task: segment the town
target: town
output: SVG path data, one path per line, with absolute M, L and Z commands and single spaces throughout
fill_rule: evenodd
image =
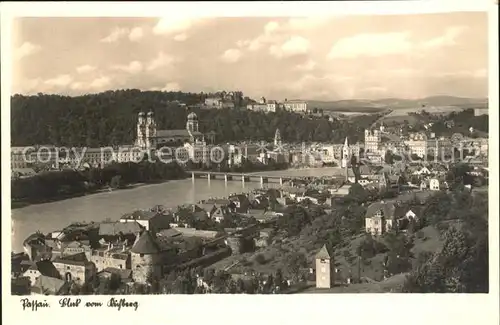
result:
M 463 135 L 455 131 L 455 120 L 481 118 L 482 112 L 469 109 L 443 116 L 426 113 L 425 108 L 416 112 L 418 122 L 411 126 L 395 122 L 383 122 L 387 112 L 376 117 L 354 142 L 347 135 L 340 143 L 286 141 L 277 128 L 271 141 L 247 141 L 224 143 L 216 140 L 216 132 L 200 133 L 200 120 L 195 111 L 242 110 L 265 116 L 281 112 L 306 118 L 319 113 L 322 120 L 337 120 L 342 117 L 325 116 L 316 109 L 310 109 L 305 101 L 267 101 L 263 98 L 241 107 L 235 107 L 243 95 L 237 92 L 223 92 L 194 106 L 176 102 L 176 106 L 186 111 L 185 129 L 159 129 L 154 110 L 137 112 L 135 141 L 129 145 L 91 148 L 84 147 L 60 150 L 59 145 L 11 147 L 12 203 L 36 204 L 41 199 L 64 199 L 61 189 L 71 192 L 75 182 L 87 184 L 78 188 L 91 194 L 101 191 L 118 191 L 143 181 L 154 168 L 172 168 L 150 181 L 191 178 L 192 182 L 259 183 L 259 188 L 222 197 L 207 197 L 195 203 L 180 202 L 164 205 L 145 206 L 124 215 L 106 215 L 106 220 L 72 223 L 49 233 L 35 232 L 23 240 L 24 252 L 12 253 L 12 293 L 22 295 L 250 293 L 379 292 L 442 292 L 448 279 L 446 273 L 441 274 L 441 282 L 432 284 L 422 279 L 430 267 L 461 269 L 461 260 L 449 255 L 450 245 L 468 245 L 470 253 L 462 259 L 472 259 L 479 272 L 474 279 L 465 279 L 451 292 L 473 292 L 487 288 L 487 256 L 482 250 L 487 245 L 488 197 L 488 134 L 460 124 L 468 132 Z M 332 172 L 322 176 L 285 176 L 274 172 L 291 168 L 325 169 Z M 130 177 L 131 173 L 143 174 L 142 179 Z

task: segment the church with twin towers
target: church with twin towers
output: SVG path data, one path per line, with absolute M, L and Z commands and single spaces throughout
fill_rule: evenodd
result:
M 197 115 L 193 112 L 188 114 L 185 129 L 169 129 L 171 130 L 158 129 L 153 111 L 149 111 L 148 113 L 141 112 L 138 114 L 136 139 L 135 146 L 145 150 L 154 150 L 164 146 L 180 146 L 187 143 L 203 145 L 206 144 L 207 139 L 212 144 L 214 141 L 215 133 L 211 132 L 208 134 L 206 139 L 204 134 L 199 131 L 199 121 Z

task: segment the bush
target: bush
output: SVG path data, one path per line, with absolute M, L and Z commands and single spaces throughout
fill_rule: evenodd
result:
M 262 254 L 257 254 L 255 257 L 255 261 L 259 264 L 263 265 L 263 264 L 267 263 L 267 261 L 264 255 Z
M 423 231 L 419 231 L 416 233 L 416 237 L 420 239 L 422 239 L 426 236 L 425 235 Z

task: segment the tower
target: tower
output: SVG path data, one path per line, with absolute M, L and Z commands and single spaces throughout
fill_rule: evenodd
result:
M 198 127 L 198 119 L 197 115 L 193 112 L 192 112 L 188 115 L 187 119 L 186 128 L 190 133 L 196 132 L 199 132 Z
M 281 139 L 280 133 L 279 129 L 276 129 L 274 140 L 274 146 L 278 148 L 280 148 L 282 144 Z
M 150 283 L 153 278 L 160 278 L 162 274 L 162 267 L 160 257 L 160 249 L 158 245 L 150 232 L 145 229 L 143 232 L 138 234 L 131 250 L 131 257 L 132 277 L 135 282 L 145 284 Z
M 342 156 L 341 167 L 343 168 L 347 168 L 349 164 L 350 156 L 350 150 L 348 142 L 348 138 L 346 136 L 345 142 L 342 148 Z
M 141 148 L 145 148 L 146 144 L 146 135 L 145 133 L 146 121 L 144 112 L 140 112 L 138 115 L 137 129 L 136 144 L 137 146 Z
M 325 244 L 315 256 L 316 264 L 316 288 L 331 288 L 334 284 L 334 273 L 332 270 L 333 262 L 329 252 Z
M 154 119 L 154 115 L 152 111 L 149 111 L 146 118 L 145 137 L 146 138 L 145 145 L 146 149 L 151 149 L 155 147 L 156 145 L 156 124 Z

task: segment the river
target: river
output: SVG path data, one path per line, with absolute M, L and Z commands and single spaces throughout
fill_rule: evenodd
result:
M 243 182 L 236 180 L 227 182 L 227 184 L 222 180 L 196 179 L 194 183 L 189 179 L 185 179 L 121 190 L 94 194 L 53 202 L 34 205 L 12 210 L 12 251 L 18 252 L 22 250 L 22 242 L 29 235 L 38 230 L 44 233 L 59 230 L 73 222 L 98 222 L 106 219 L 117 220 L 124 214 L 139 209 L 148 209 L 158 204 L 168 207 L 174 207 L 186 203 L 194 203 L 210 197 L 222 197 L 234 193 L 247 192 L 261 187 L 260 182 Z M 341 173 L 340 168 L 331 167 L 327 168 L 293 169 L 284 171 L 262 172 L 253 174 L 260 174 L 293 177 L 308 176 L 319 176 L 332 175 Z M 264 186 L 273 187 L 279 184 L 269 183 Z

